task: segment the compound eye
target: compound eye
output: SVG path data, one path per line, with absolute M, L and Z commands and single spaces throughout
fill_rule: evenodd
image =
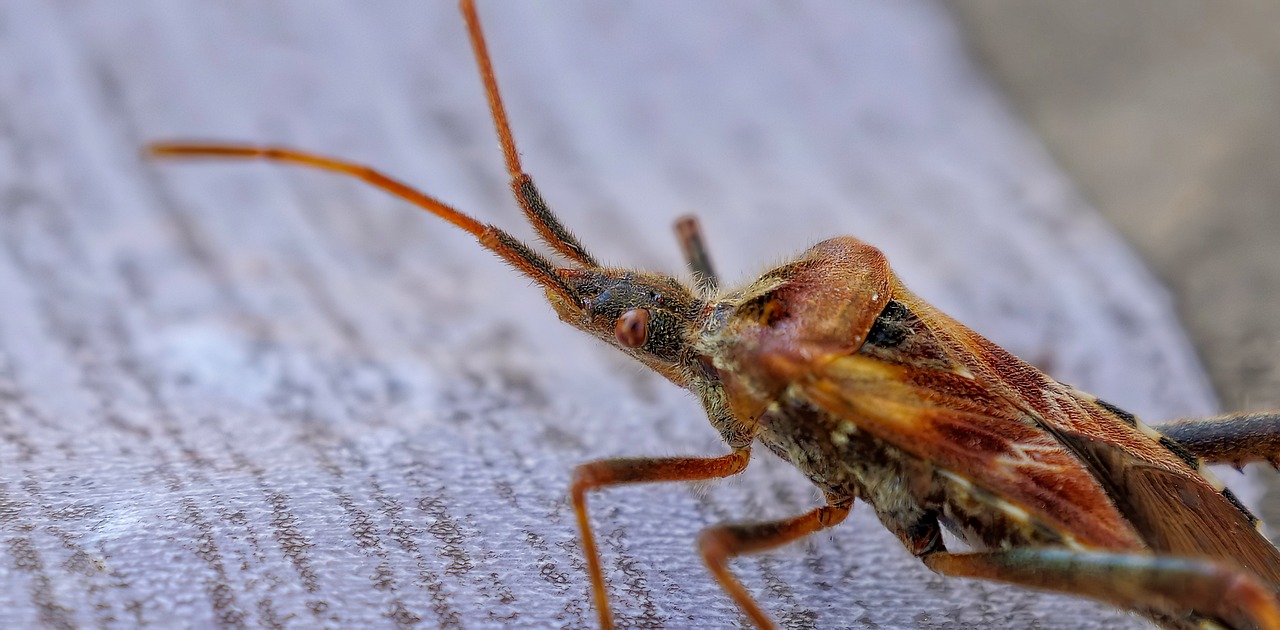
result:
M 630 348 L 641 347 L 647 340 L 648 332 L 649 314 L 646 309 L 632 309 L 623 313 L 615 322 L 615 337 L 622 346 Z

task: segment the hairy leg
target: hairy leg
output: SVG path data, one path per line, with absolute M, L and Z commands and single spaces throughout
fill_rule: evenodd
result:
M 1209 463 L 1225 463 L 1241 468 L 1245 463 L 1266 461 L 1280 468 L 1280 412 L 1232 414 L 1209 418 L 1180 420 L 1155 427 L 1157 431 L 1179 443 L 1196 456 Z
M 779 521 L 720 525 L 706 529 L 699 537 L 698 546 L 705 562 L 721 586 L 759 628 L 772 628 L 773 624 L 727 566 L 729 560 L 740 555 L 762 552 L 776 548 L 821 530 L 837 525 L 846 518 L 852 506 L 852 499 L 841 503 L 821 507 L 799 516 Z
M 601 564 L 588 514 L 586 499 L 586 492 L 611 486 L 637 483 L 706 480 L 731 476 L 745 469 L 750 459 L 750 449 L 742 449 L 721 457 L 707 458 L 627 458 L 600 460 L 576 467 L 571 487 L 571 498 L 581 534 L 599 620 L 602 628 L 612 628 L 612 622 Z
M 1105 552 L 1080 552 L 1063 549 L 1013 549 L 1015 550 L 969 553 L 930 552 L 921 559 L 931 569 L 943 575 L 989 579 L 1087 597 L 1148 614 L 1166 615 L 1173 619 L 1188 619 L 1193 614 L 1223 621 L 1236 628 L 1280 629 L 1280 609 L 1275 594 L 1246 572 L 1203 560 L 1177 557 Z

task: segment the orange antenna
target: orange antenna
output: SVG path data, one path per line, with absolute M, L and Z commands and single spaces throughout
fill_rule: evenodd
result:
M 482 245 L 495 253 L 517 269 L 547 289 L 553 291 L 573 305 L 581 302 L 576 294 L 564 281 L 553 264 L 528 246 L 496 226 L 483 224 L 472 217 L 442 202 L 368 166 L 325 156 L 282 147 L 208 143 L 155 143 L 148 146 L 150 156 L 162 158 L 195 158 L 256 159 L 288 163 L 352 176 L 413 204 L 443 219 L 476 237 Z
M 514 196 L 541 240 L 558 253 L 587 267 L 598 267 L 599 263 L 560 221 L 545 202 L 529 175 L 523 171 L 497 83 L 477 12 L 473 0 L 461 0 L 460 7 L 467 25 L 469 36 L 483 82 L 493 121 L 504 156 L 506 167 L 511 178 L 510 186 Z

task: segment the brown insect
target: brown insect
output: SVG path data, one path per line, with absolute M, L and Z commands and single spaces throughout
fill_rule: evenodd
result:
M 1280 416 L 1265 414 L 1183 422 L 1153 430 L 1117 407 L 1054 380 L 915 297 L 896 279 L 880 250 L 850 237 L 826 240 L 739 290 L 720 291 L 696 222 L 688 217 L 676 225 L 682 248 L 702 286 L 691 289 L 669 276 L 603 267 L 553 214 L 520 164 L 472 0 L 462 0 L 462 8 L 517 201 L 542 241 L 569 264 L 560 266 L 507 233 L 362 165 L 286 148 L 192 143 L 155 144 L 150 153 L 160 157 L 261 158 L 352 175 L 421 207 L 457 226 L 539 285 L 562 320 L 615 346 L 697 396 L 731 452 L 717 457 L 606 459 L 576 467 L 571 491 L 601 626 L 611 626 L 606 587 L 587 510 L 587 492 L 619 484 L 724 478 L 745 470 L 754 444 L 760 443 L 797 467 L 824 493 L 828 505 L 776 522 L 715 525 L 702 533 L 697 547 L 716 580 L 758 626 L 771 627 L 769 619 L 727 568 L 735 556 L 772 549 L 842 522 L 857 498 L 863 500 L 914 555 L 939 574 L 986 578 L 1089 597 L 1138 612 L 1167 627 L 1280 628 L 1280 553 L 1257 529 L 1257 519 L 1205 469 L 1205 463 L 1271 460 L 1280 455 Z M 977 551 L 948 552 L 940 533 L 944 525 Z

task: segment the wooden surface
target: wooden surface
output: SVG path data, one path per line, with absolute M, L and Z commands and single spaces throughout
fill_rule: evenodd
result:
M 0 372 L 0 626 L 532 627 L 592 625 L 592 610 L 566 490 L 572 465 L 603 456 L 724 453 L 691 398 L 558 322 L 537 292 L 449 226 L 346 180 L 276 167 L 142 164 L 137 148 L 150 139 L 193 136 L 283 142 L 373 163 L 464 209 L 526 235 L 507 188 L 461 23 L 450 3 L 90 3 L 28 1 L 0 5 Z M 680 259 L 669 225 L 682 212 L 699 211 L 720 273 L 739 283 L 823 237 L 849 232 L 883 248 L 912 289 L 1040 367 L 1152 420 L 1210 412 L 1214 401 L 1160 288 L 1076 195 L 966 57 L 946 12 L 928 2 L 801 6 L 642 4 L 483 5 L 482 11 L 521 150 L 548 198 L 588 244 L 612 263 L 676 272 Z M 846 524 L 809 542 L 734 564 L 740 577 L 784 627 L 1119 627 L 1143 622 L 1087 602 L 931 575 L 860 505 Z M 760 452 L 740 479 L 701 486 L 647 486 L 608 491 L 592 499 L 618 620 L 635 627 L 733 626 L 745 623 L 692 553 L 697 530 L 716 522 L 792 515 L 819 503 L 815 491 L 777 459 Z

